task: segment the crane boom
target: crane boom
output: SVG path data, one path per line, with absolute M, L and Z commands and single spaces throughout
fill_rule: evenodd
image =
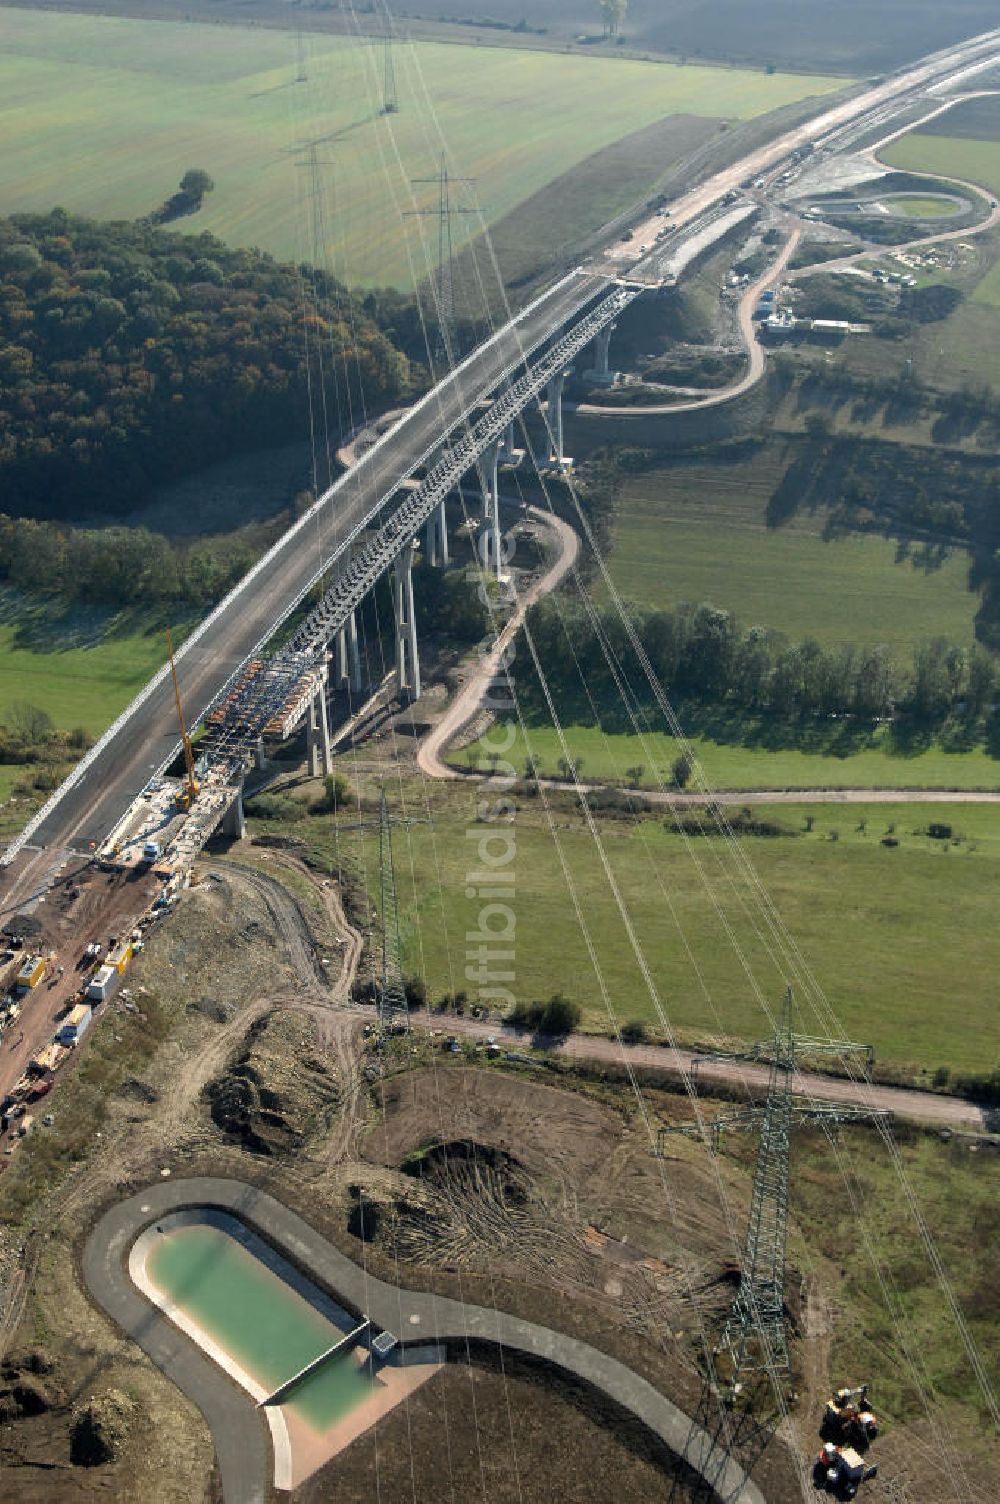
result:
M 168 626 L 165 631 L 170 663 L 176 707 L 184 754 L 186 769 L 186 786 L 177 794 L 177 805 L 188 810 L 199 793 L 200 787 L 196 778 L 192 744 L 184 718 L 170 630 Z

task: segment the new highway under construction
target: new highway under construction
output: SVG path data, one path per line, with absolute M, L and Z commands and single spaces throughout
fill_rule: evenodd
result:
M 771 201 L 808 159 L 838 159 L 868 130 L 929 103 L 933 92 L 1000 61 L 996 31 L 872 84 L 692 189 L 672 205 L 669 229 L 656 214 L 558 281 L 440 379 L 369 446 L 197 628 L 110 728 L 6 852 L 0 874 L 0 916 L 16 948 L 33 1029 L 0 1066 L 11 1143 L 44 1111 L 53 1149 L 24 1167 L 21 1246 L 1 1247 L 7 1336 L 37 1294 L 36 1330 L 60 1319 L 66 1399 L 40 1346 L 3 1370 L 4 1397 L 27 1393 L 99 1454 L 100 1466 L 130 1468 L 132 1497 L 159 1499 L 144 1460 L 162 1456 L 143 1425 L 162 1413 L 165 1436 L 188 1436 L 169 1498 L 209 1486 L 229 1504 L 365 1495 L 348 1493 L 367 1438 L 393 1435 L 389 1473 L 408 1448 L 416 1500 L 415 1432 L 428 1447 L 420 1475 L 439 1481 L 441 1414 L 459 1496 L 552 1498 L 580 1452 L 610 1498 L 620 1474 L 637 1493 L 667 1484 L 674 1499 L 793 1504 L 806 1488 L 915 1503 L 921 1494 L 876 1493 L 878 1473 L 901 1478 L 908 1447 L 923 1447 L 933 1501 L 947 1501 L 960 1446 L 930 1412 L 885 1444 L 858 1373 L 827 1402 L 831 1376 L 856 1354 L 831 1350 L 833 1276 L 873 1250 L 843 1239 L 843 1220 L 859 1213 L 857 1164 L 872 1145 L 898 1180 L 983 1398 L 984 1425 L 998 1420 L 989 1377 L 907 1181 L 895 1114 L 926 1123 L 924 1093 L 878 1094 L 868 1040 L 847 1039 L 717 804 L 703 813 L 778 967 L 797 984 L 775 1008 L 743 962 L 771 1028 L 755 1043 L 688 1050 L 675 1036 L 578 770 L 529 790 L 556 846 L 587 956 L 609 1003 L 607 1039 L 526 1038 L 520 1023 L 453 993 L 454 1032 L 418 1017 L 428 998 L 403 964 L 403 834 L 434 811 L 407 807 L 395 723 L 355 771 L 359 819 L 339 805 L 328 720 L 331 687 L 362 692 L 357 615 L 380 581 L 391 576 L 394 655 L 388 694 L 403 708 L 421 698 L 412 565 L 420 536 L 429 563 L 449 564 L 446 500 L 472 475 L 479 491 L 471 548 L 495 596 L 505 596 L 461 721 L 472 719 L 524 614 L 502 562 L 500 467 L 515 462 L 564 480 L 563 384 L 574 361 L 606 374 L 615 323 L 630 306 L 674 286 L 700 256 Z M 267 739 L 285 742 L 304 726 L 309 784 L 323 775 L 337 858 L 293 835 L 242 847 L 244 780 L 255 763 L 263 787 Z M 663 1033 L 656 1045 L 625 1037 L 560 829 L 589 833 Z M 546 1420 L 526 1493 L 484 1452 L 475 1399 L 446 1408 L 456 1373 L 487 1390 L 499 1374 L 510 1455 L 535 1405 Z M 591 538 L 585 521 L 564 570 L 547 555 L 524 582 L 532 598 L 560 583 Z M 484 863 L 508 813 L 482 802 L 468 830 Z M 985 1121 L 966 1106 L 932 1119 L 938 1132 L 979 1135 Z M 480 870 L 470 891 L 503 912 L 501 880 Z M 340 855 L 350 835 L 373 844 L 361 878 Z M 910 1332 L 899 1346 L 911 1369 L 893 1397 L 922 1390 Z M 798 1190 L 809 1192 L 811 1223 L 795 1224 Z M 64 1054 L 44 1054 L 55 1023 Z M 824 1450 L 808 1455 L 822 1415 Z

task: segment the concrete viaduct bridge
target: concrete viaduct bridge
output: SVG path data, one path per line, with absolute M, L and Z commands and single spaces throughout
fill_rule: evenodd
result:
M 1000 30 L 993 29 L 857 92 L 698 185 L 671 206 L 671 228 L 662 240 L 663 219 L 652 219 L 634 233 L 655 247 L 641 262 L 610 251 L 557 283 L 479 347 L 409 410 L 270 550 L 183 644 L 177 666 L 184 703 L 195 724 L 212 714 L 211 757 L 245 767 L 267 721 L 309 718 L 314 757 L 321 766 L 326 748 L 324 682 L 329 643 L 333 644 L 334 681 L 359 682 L 356 611 L 381 576 L 392 570 L 397 672 L 403 693 L 419 694 L 419 660 L 413 612 L 412 547 L 424 530 L 428 558 L 444 564 L 447 557 L 444 499 L 469 470 L 478 470 L 484 507 L 483 529 L 493 540 L 491 560 L 498 568 L 497 465 L 512 445 L 512 424 L 547 390 L 550 465 L 562 468 L 562 386 L 568 366 L 593 345 L 595 370 L 607 370 L 609 333 L 622 310 L 641 293 L 679 275 L 692 259 L 764 200 L 742 192 L 747 181 L 793 175 L 804 152 L 813 160 L 852 148 L 861 130 L 910 110 L 1000 61 Z M 169 668 L 151 680 L 3 855 L 7 865 L 24 845 L 85 851 L 102 843 L 155 774 L 166 767 L 179 750 Z M 319 582 L 329 582 L 322 599 L 278 654 L 265 657 L 266 644 Z
M 266 725 L 280 720 L 288 731 L 307 715 L 318 767 L 328 759 L 325 686 L 329 645 L 333 646 L 333 679 L 361 688 L 356 611 L 381 577 L 392 571 L 399 687 L 411 699 L 420 693 L 420 669 L 414 617 L 412 569 L 416 539 L 424 533 L 427 557 L 440 565 L 449 560 L 444 501 L 467 472 L 477 471 L 483 500 L 482 526 L 491 565 L 499 571 L 498 465 L 513 446 L 514 422 L 545 391 L 549 395 L 550 467 L 562 469 L 562 389 L 568 366 L 592 344 L 596 369 L 607 369 L 610 334 L 616 317 L 645 287 L 575 271 L 562 279 L 475 351 L 401 418 L 298 520 L 185 642 L 176 658 L 182 696 L 193 725 L 208 719 L 210 759 L 233 764 L 234 776 L 253 756 Z M 8 864 L 23 844 L 85 850 L 102 843 L 149 781 L 175 757 L 179 739 L 168 667 L 155 676 L 4 854 Z M 266 644 L 319 582 L 331 582 L 319 602 L 279 653 L 267 655 Z

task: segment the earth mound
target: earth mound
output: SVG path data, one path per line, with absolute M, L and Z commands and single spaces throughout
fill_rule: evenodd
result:
M 270 1156 L 294 1153 L 313 1133 L 329 1124 L 339 1101 L 338 1084 L 328 1064 L 318 1055 L 312 1021 L 294 1013 L 285 1011 L 267 1014 L 249 1029 L 243 1055 L 206 1086 L 205 1093 L 213 1121 L 224 1134 L 255 1154 Z

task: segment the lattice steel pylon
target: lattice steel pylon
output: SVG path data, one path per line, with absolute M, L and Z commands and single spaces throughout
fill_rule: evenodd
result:
M 449 173 L 446 160 L 442 155 L 440 171 L 435 177 L 413 179 L 413 185 L 438 184 L 438 202 L 436 207 L 406 211 L 406 217 L 434 217 L 438 223 L 438 260 L 435 292 L 437 307 L 438 339 L 437 356 L 451 364 L 455 358 L 454 337 L 455 308 L 454 291 L 454 252 L 452 230 L 452 221 L 455 216 L 474 214 L 474 209 L 457 206 L 451 200 L 451 186 L 457 183 L 468 185 L 475 181 L 471 178 L 455 176 Z
M 394 57 L 394 38 L 392 14 L 388 4 L 384 2 L 382 6 L 383 18 L 383 96 L 382 115 L 398 114 L 399 108 Z
M 789 989 L 781 1027 L 774 1037 L 774 1050 L 770 1068 L 740 1278 L 739 1289 L 723 1333 L 722 1348 L 733 1356 L 734 1384 L 748 1363 L 750 1341 L 755 1340 L 766 1367 L 781 1371 L 790 1368 L 784 1320 L 784 1285 L 792 1108 L 791 1085 L 795 1061 L 795 1048 L 791 1025 L 791 993 Z
M 385 792 L 382 788 L 380 795 L 378 828 L 379 838 L 380 909 L 382 924 L 382 937 L 379 978 L 376 983 L 376 1001 L 379 1023 L 385 1028 L 403 1023 L 404 1029 L 409 1031 L 409 1015 L 402 967 L 400 931 L 392 846 L 392 821 L 390 817 Z
M 698 1063 L 716 1060 L 753 1062 L 769 1066 L 765 1103 L 747 1106 L 710 1124 L 714 1146 L 722 1127 L 761 1129 L 738 1289 L 717 1350 L 731 1358 L 734 1389 L 744 1373 L 761 1370 L 778 1377 L 791 1370 L 784 1314 L 784 1296 L 791 1144 L 792 1130 L 802 1122 L 886 1121 L 888 1114 L 853 1104 L 812 1104 L 793 1101 L 792 1084 L 801 1054 L 863 1055 L 869 1071 L 873 1058 L 873 1046 L 847 1040 L 826 1040 L 795 1033 L 792 1028 L 792 990 L 788 989 L 779 1026 L 771 1040 L 759 1041 L 743 1052 L 716 1052 L 698 1057 Z M 660 1130 L 659 1150 L 669 1132 L 700 1133 L 701 1128 L 686 1124 Z
M 338 834 L 347 831 L 378 831 L 379 847 L 379 879 L 381 931 L 377 972 L 374 982 L 378 1021 L 381 1029 L 409 1033 L 409 1013 L 402 967 L 402 950 L 392 844 L 392 829 L 425 822 L 406 819 L 394 819 L 390 814 L 384 788 L 380 788 L 378 818 L 376 822 L 364 821 L 348 826 L 337 825 Z

